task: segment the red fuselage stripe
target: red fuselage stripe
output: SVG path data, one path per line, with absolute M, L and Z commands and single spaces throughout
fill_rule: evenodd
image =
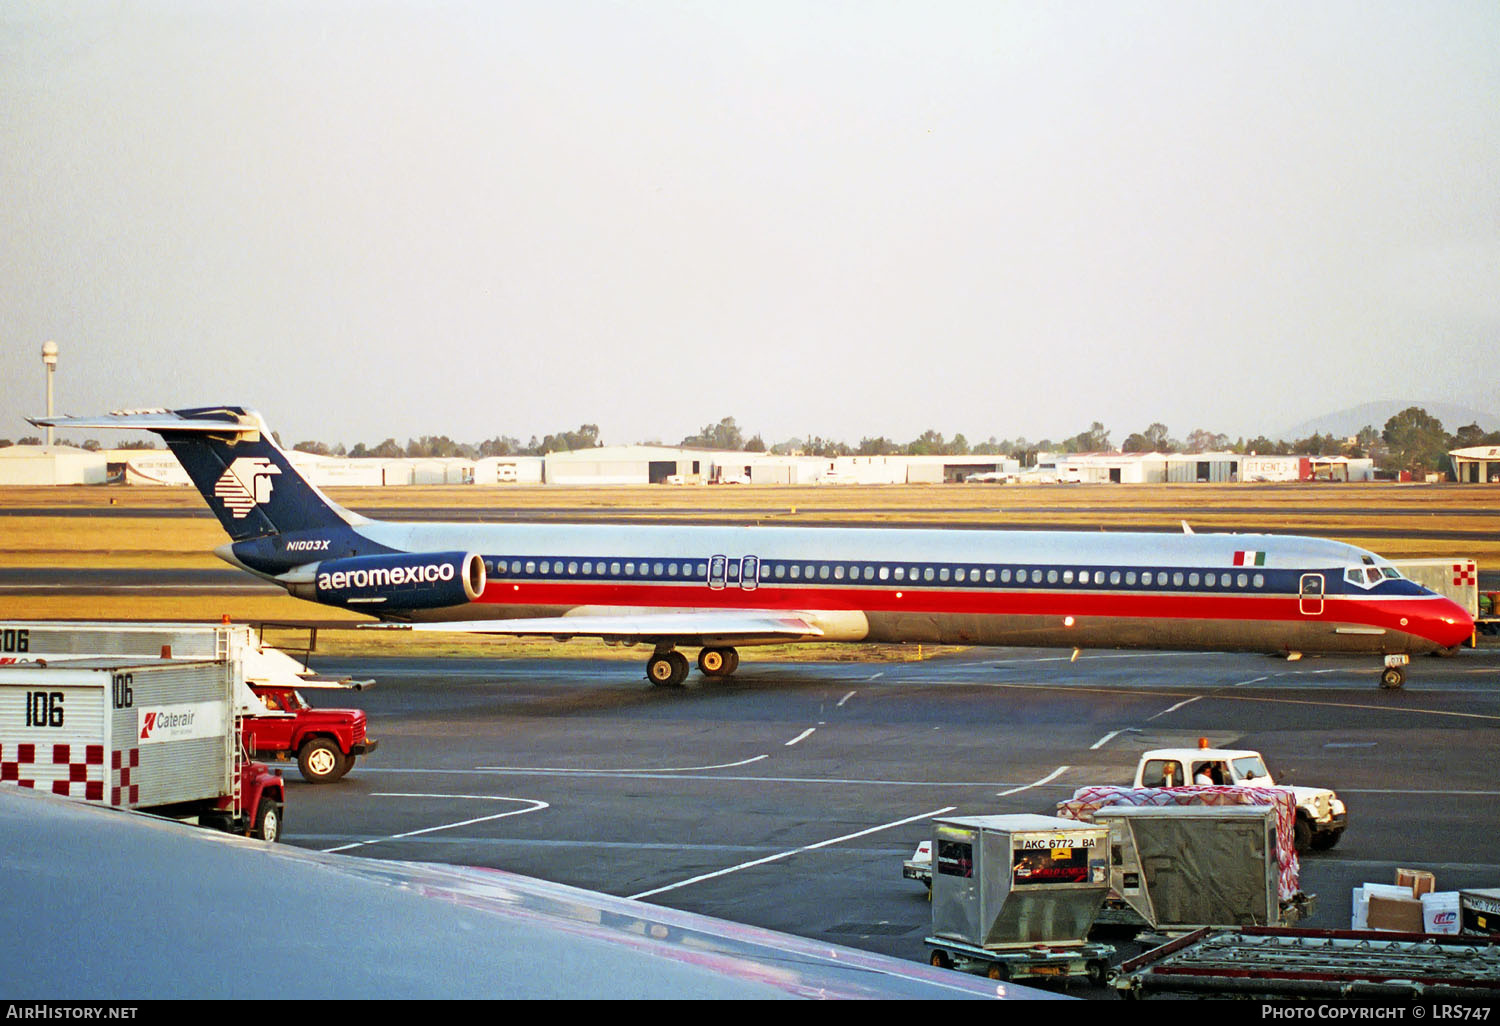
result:
M 939 590 L 928 588 L 802 588 L 766 585 L 750 590 L 731 587 L 716 590 L 703 585 L 491 581 L 479 602 L 500 605 L 572 607 L 583 606 L 622 606 L 644 608 L 702 608 L 892 612 L 995 615 L 1031 615 L 1198 620 L 1323 621 L 1402 629 L 1401 618 L 1420 619 L 1430 600 L 1401 598 L 1355 600 L 1336 596 L 1306 602 L 1295 595 L 1193 594 L 1131 593 L 1096 591 Z

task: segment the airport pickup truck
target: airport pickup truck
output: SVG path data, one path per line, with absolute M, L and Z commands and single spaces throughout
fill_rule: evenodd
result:
M 1250 750 L 1198 748 L 1152 749 L 1140 757 L 1133 786 L 1143 788 L 1193 786 L 1202 772 L 1208 772 L 1214 784 L 1228 786 L 1280 787 L 1293 793 L 1297 806 L 1295 837 L 1297 851 L 1326 850 L 1336 845 L 1347 825 L 1347 810 L 1342 800 L 1331 789 L 1277 785 L 1259 752 Z

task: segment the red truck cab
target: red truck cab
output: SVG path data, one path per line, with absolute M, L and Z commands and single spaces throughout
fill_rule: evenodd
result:
M 247 715 L 243 717 L 243 736 L 245 747 L 257 758 L 284 760 L 296 757 L 301 775 L 310 783 L 330 783 L 341 779 L 355 763 L 357 757 L 374 751 L 379 743 L 367 737 L 366 713 L 362 710 L 342 708 L 314 708 L 308 705 L 294 686 L 252 682 L 248 686 L 266 707 L 265 715 Z
M 260 763 L 245 758 L 239 765 L 239 785 L 237 794 L 233 792 L 199 803 L 190 803 L 150 810 L 174 818 L 196 814 L 198 825 L 272 842 L 279 841 L 283 831 L 285 799 L 284 781 L 279 773 Z

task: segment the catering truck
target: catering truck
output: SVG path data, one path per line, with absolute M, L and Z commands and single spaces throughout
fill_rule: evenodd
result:
M 235 710 L 241 718 L 245 748 L 256 758 L 283 761 L 296 760 L 302 776 L 310 783 L 331 783 L 343 777 L 361 756 L 375 751 L 379 742 L 368 737 L 366 712 L 352 708 L 314 708 L 302 697 L 302 690 L 358 690 L 372 682 L 319 678 L 288 654 L 264 643 L 251 625 L 226 623 L 76 622 L 0 621 L 0 665 L 83 656 L 225 660 L 235 666 Z
M 234 683 L 228 662 L 140 660 L 117 658 L 23 662 L 0 667 L 0 786 L 24 787 L 107 807 L 152 813 L 271 841 L 280 837 L 285 799 L 282 777 L 245 756 L 233 704 Z

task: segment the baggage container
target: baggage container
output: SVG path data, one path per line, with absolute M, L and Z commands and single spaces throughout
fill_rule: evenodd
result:
M 1276 812 L 1273 806 L 1234 805 L 1230 806 L 1107 806 L 1093 812 L 1094 822 L 1109 829 L 1111 889 L 1151 927 L 1160 930 L 1183 930 L 1206 926 L 1280 926 L 1286 923 L 1280 899 Z
M 1459 895 L 1459 931 L 1462 935 L 1500 938 L 1500 888 L 1460 890 Z
M 934 824 L 932 906 L 934 936 L 985 949 L 1083 943 L 1108 890 L 1108 828 L 1035 814 L 937 819 Z

